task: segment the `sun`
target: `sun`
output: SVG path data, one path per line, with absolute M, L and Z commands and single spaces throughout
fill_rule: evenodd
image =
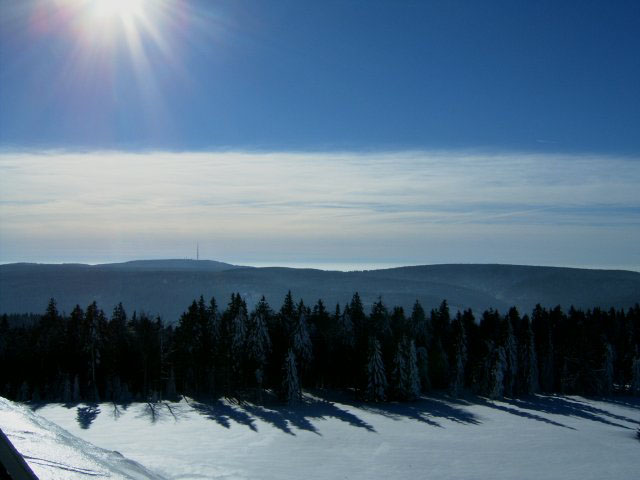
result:
M 116 20 L 128 21 L 134 18 L 142 16 L 144 14 L 145 0 L 92 0 L 90 3 L 92 13 L 97 20 L 109 21 Z

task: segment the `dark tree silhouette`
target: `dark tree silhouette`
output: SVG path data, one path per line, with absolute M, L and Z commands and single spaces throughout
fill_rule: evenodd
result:
M 379 297 L 367 315 L 357 292 L 343 311 L 338 305 L 331 314 L 320 299 L 311 309 L 288 293 L 276 314 L 263 296 L 250 313 L 240 293 L 234 293 L 221 313 L 214 298 L 207 303 L 202 296 L 191 303 L 174 326 L 139 311 L 128 316 L 122 304 L 115 306 L 109 320 L 95 301 L 83 309 L 78 305 L 67 315 L 61 314 L 52 298 L 41 315 L 1 315 L 0 324 L 0 395 L 21 401 L 126 402 L 135 399 L 152 403 L 163 397 L 173 399 L 179 396 L 225 396 L 262 398 L 265 390 L 285 401 L 300 400 L 302 388 L 345 389 L 363 401 L 410 400 L 431 388 L 459 395 L 466 391 L 494 398 L 529 395 L 537 392 L 608 395 L 619 393 L 640 395 L 640 305 L 624 311 L 596 309 L 583 311 L 572 308 L 567 312 L 536 306 L 529 317 L 512 308 L 505 316 L 494 310 L 484 311 L 477 323 L 472 311 L 456 312 L 452 320 L 446 300 L 427 317 L 417 301 L 409 317 L 398 306 L 389 310 Z

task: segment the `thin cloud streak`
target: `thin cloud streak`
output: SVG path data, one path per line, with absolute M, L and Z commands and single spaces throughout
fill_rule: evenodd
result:
M 5 152 L 0 155 L 0 261 L 78 261 L 89 258 L 101 261 L 156 257 L 184 257 L 196 240 L 216 258 L 243 263 L 258 262 L 393 263 L 482 262 L 576 264 L 589 266 L 618 265 L 623 268 L 639 268 L 640 210 L 640 158 L 623 157 L 509 153 L 408 151 L 379 153 L 211 152 L 151 152 L 147 153 L 101 152 L 72 153 L 58 152 Z

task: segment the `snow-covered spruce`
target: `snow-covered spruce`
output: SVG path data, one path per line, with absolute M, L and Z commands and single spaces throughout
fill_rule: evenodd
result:
M 366 396 L 368 400 L 376 402 L 384 401 L 386 397 L 387 381 L 379 342 L 375 337 L 371 337 L 369 344 L 369 358 L 367 368 L 367 375 L 368 379 L 367 392 Z
M 520 377 L 521 383 L 520 392 L 526 394 L 533 394 L 538 392 L 539 386 L 538 360 L 535 345 L 535 341 L 533 332 L 530 321 L 525 316 L 523 338 L 521 344 L 521 349 L 519 365 L 520 365 Z
M 449 391 L 452 396 L 458 396 L 464 387 L 465 373 L 465 368 L 467 357 L 466 335 L 460 312 L 452 322 L 453 344 L 453 353 L 454 353 L 450 378 L 451 378 Z
M 402 400 L 411 400 L 416 398 L 420 393 L 420 384 L 418 372 L 417 357 L 414 341 L 404 337 L 398 344 L 394 361 L 394 367 L 393 374 L 395 395 Z
M 518 352 L 517 341 L 513 331 L 512 316 L 519 318 L 516 310 L 511 308 L 510 314 L 504 318 L 502 327 L 503 331 L 502 346 L 504 353 L 503 386 L 503 394 L 509 397 L 515 396 L 516 388 L 516 384 L 518 369 Z
M 300 400 L 302 394 L 300 386 L 296 362 L 296 357 L 293 349 L 289 349 L 286 356 L 284 366 L 283 392 L 283 396 L 286 402 L 290 404 L 294 403 Z
M 502 346 L 499 346 L 495 348 L 494 347 L 491 359 L 491 364 L 489 378 L 489 397 L 495 399 L 502 398 L 504 395 L 504 379 L 507 366 L 505 351 Z
M 271 314 L 270 309 L 263 295 L 254 312 L 250 317 L 247 339 L 247 351 L 249 358 L 257 363 L 260 368 L 264 368 L 271 345 L 270 339 L 268 331 L 267 320 Z
M 313 349 L 310 338 L 306 312 L 304 306 L 300 304 L 298 310 L 295 321 L 293 335 L 293 347 L 301 366 L 307 366 L 311 360 Z

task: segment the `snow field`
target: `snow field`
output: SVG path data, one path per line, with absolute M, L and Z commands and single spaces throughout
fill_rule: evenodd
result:
M 137 403 L 115 411 L 112 404 L 100 404 L 90 420 L 78 415 L 78 407 L 68 408 L 62 405 L 47 405 L 37 412 L 80 437 L 104 448 L 118 451 L 168 478 L 184 480 L 210 478 L 241 479 L 376 479 L 405 478 L 452 479 L 600 479 L 635 480 L 640 470 L 640 443 L 635 438 L 635 431 L 640 425 L 640 402 L 629 398 L 607 401 L 588 400 L 580 397 L 536 396 L 524 400 L 490 401 L 474 397 L 467 401 L 438 396 L 423 398 L 413 403 L 366 405 L 347 401 L 331 402 L 307 395 L 304 403 L 293 407 L 241 405 L 222 400 L 209 406 L 191 400 L 157 405 L 155 417 L 147 404 Z

